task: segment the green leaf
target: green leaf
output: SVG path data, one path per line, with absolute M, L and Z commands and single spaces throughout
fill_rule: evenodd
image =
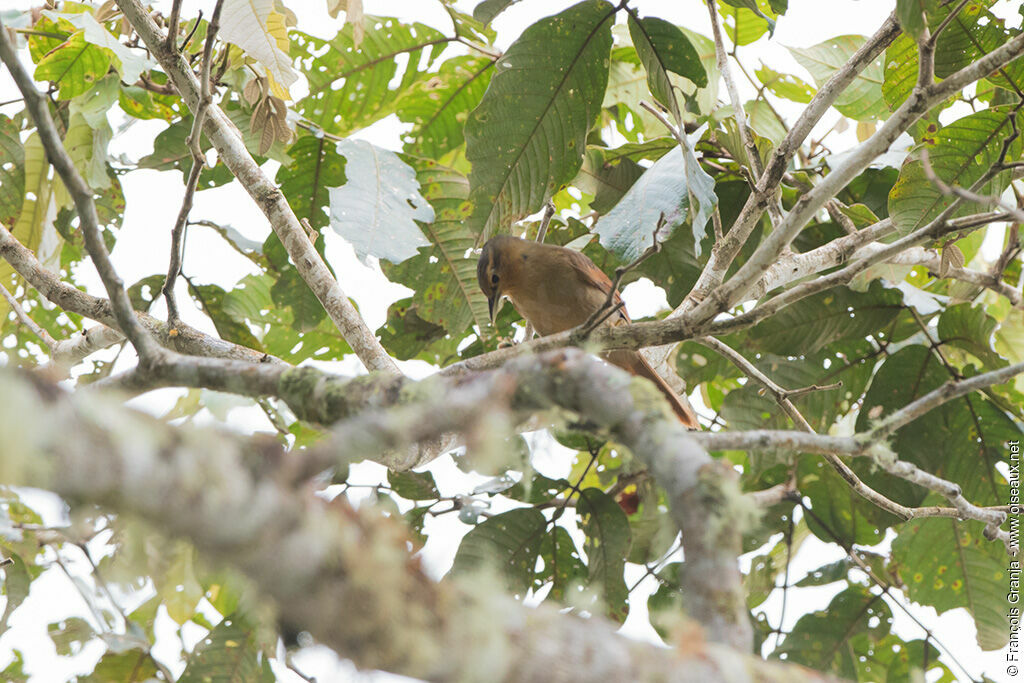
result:
M 338 153 L 337 145 L 323 137 L 309 135 L 300 138 L 286 151 L 292 161 L 289 165 L 280 167 L 275 179 L 297 217 L 307 219 L 313 228 L 320 229 L 329 223 L 328 203 L 329 199 L 328 189 L 345 184 L 346 158 Z
M 799 459 L 797 476 L 801 492 L 810 500 L 813 513 L 807 516 L 808 527 L 814 535 L 827 543 L 875 545 L 884 540 L 886 528 L 901 522 L 896 516 L 885 512 L 853 491 L 845 479 L 819 456 L 804 456 Z
M 91 11 L 84 11 L 60 14 L 50 11 L 44 11 L 53 19 L 59 19 L 72 25 L 82 31 L 85 40 L 113 56 L 107 60 L 112 61 L 114 66 L 120 74 L 123 81 L 127 83 L 133 83 L 138 80 L 141 74 L 157 65 L 156 61 L 133 50 L 121 43 L 119 39 L 109 32 L 93 15 Z
M 132 118 L 143 120 L 154 119 L 160 119 L 170 122 L 177 116 L 181 106 L 180 99 L 175 96 L 157 94 L 140 87 L 122 84 L 119 91 L 118 100 L 120 108 Z
M 958 10 L 956 16 L 949 23 L 938 39 L 935 50 L 935 73 L 937 77 L 944 78 L 969 65 L 1001 46 L 1017 32 L 1007 30 L 1004 20 L 989 10 L 996 0 L 974 0 L 960 8 L 958 4 L 945 3 L 940 0 L 927 0 L 929 25 L 933 31 L 943 22 L 954 9 Z M 1024 64 L 1018 59 L 1005 66 L 989 77 L 993 84 L 1014 91 L 1024 87 Z
M 799 587 L 823 586 L 840 581 L 847 580 L 851 571 L 861 571 L 860 565 L 847 556 L 811 571 L 793 585 Z M 878 577 L 886 577 L 888 573 L 886 569 L 887 556 L 869 551 L 858 549 L 855 554 L 868 565 Z
M 840 113 L 858 121 L 868 121 L 887 118 L 889 111 L 882 94 L 882 86 L 884 79 L 884 67 L 882 59 L 878 57 L 861 72 L 835 101 L 833 105 Z M 788 48 L 798 63 L 811 73 L 820 89 L 834 73 L 846 63 L 865 41 L 864 36 L 850 35 L 836 37 L 807 48 Z
M 139 280 L 127 288 L 127 293 L 131 302 L 133 310 L 148 311 L 152 305 L 161 295 L 161 291 L 166 278 L 166 274 L 154 274 Z
M 66 657 L 78 654 L 82 649 L 96 634 L 88 622 L 80 617 L 70 617 L 62 621 L 48 624 L 47 632 L 55 647 L 56 652 L 59 656 Z
M 423 195 L 434 209 L 435 221 L 421 226 L 423 233 L 432 244 L 432 248 L 421 248 L 418 254 L 398 265 L 382 263 L 382 268 L 389 279 L 414 289 L 412 304 L 421 319 L 442 327 L 452 336 L 461 336 L 472 322 L 482 330 L 490 323 L 487 304 L 476 280 L 476 256 L 471 253 L 476 238 L 463 223 L 471 210 L 468 200 L 469 188 L 466 178 L 452 169 L 423 158 L 410 158 L 409 162 L 415 168 Z
M 20 213 L 25 196 L 25 152 L 20 139 L 18 125 L 5 115 L 0 114 L 0 222 L 7 226 L 12 225 Z
M 766 0 L 719 0 L 718 10 L 723 19 L 724 31 L 736 46 L 746 45 L 754 42 L 766 32 L 774 32 L 775 24 L 772 8 Z
M 707 85 L 707 75 L 695 48 L 678 28 L 667 21 L 654 17 L 647 17 L 639 20 L 631 13 L 628 18 L 629 31 L 635 48 L 646 70 L 648 86 L 655 98 L 671 112 L 678 123 L 682 123 L 677 101 L 668 72 L 673 72 L 688 79 L 700 88 Z
M 458 358 L 457 348 L 459 340 L 446 339 L 445 328 L 420 316 L 418 307 L 410 297 L 393 302 L 389 307 L 387 321 L 376 333 L 385 349 L 398 360 L 407 360 L 417 358 L 443 366 L 452 362 Z
M 341 136 L 362 128 L 394 112 L 399 101 L 415 84 L 433 77 L 429 69 L 451 39 L 423 23 L 405 24 L 394 18 L 365 15 L 364 23 L 366 31 L 361 43 L 357 47 L 353 33 L 353 25 L 349 22 L 329 42 L 295 30 L 291 32 L 292 56 L 311 63 L 305 73 L 309 82 L 309 95 L 298 102 L 295 107 L 305 117 L 328 132 Z
M 188 115 L 172 124 L 156 136 L 153 143 L 153 152 L 138 161 L 138 168 L 158 170 L 167 170 L 173 168 L 180 170 L 184 178 L 188 176 L 193 162 L 193 158 L 187 140 L 192 128 L 192 116 Z M 214 168 L 201 170 L 197 189 L 206 189 L 226 184 L 235 178 L 223 163 L 218 163 Z M 213 147 L 204 134 L 200 141 L 200 147 L 204 152 Z
M 885 327 L 902 309 L 902 296 L 898 290 L 886 289 L 875 281 L 866 293 L 859 293 L 846 288 L 837 288 L 809 297 L 783 309 L 750 330 L 747 336 L 751 347 L 785 356 L 812 353 L 839 339 L 860 339 Z
M 180 626 L 189 621 L 196 612 L 197 605 L 204 596 L 204 591 L 196 577 L 194 567 L 194 549 L 183 540 L 174 544 L 171 556 L 171 563 L 164 574 L 155 581 L 158 594 L 162 597 L 168 616 Z
M 390 487 L 398 495 L 409 500 L 427 500 L 436 499 L 440 496 L 432 472 L 414 472 L 410 471 L 398 472 L 388 470 L 387 477 Z
M 946 184 L 969 188 L 989 170 L 999 158 L 1004 141 L 1013 133 L 1010 117 L 1015 114 L 1003 108 L 980 111 L 957 120 L 934 133 L 933 140 L 917 147 L 906 159 L 900 171 L 899 179 L 890 192 L 888 206 L 890 216 L 899 233 L 904 235 L 927 224 L 952 203 L 953 198 L 945 196 L 927 176 L 921 158 L 921 150 L 926 148 L 933 173 Z M 999 196 L 1009 183 L 1009 173 L 1003 171 L 976 191 L 981 194 Z M 1019 136 L 1010 146 L 1007 159 L 1020 158 L 1024 146 Z M 978 207 L 965 201 L 953 216 L 965 215 L 976 212 Z
M 918 72 L 918 50 L 916 42 L 909 35 L 901 34 L 886 48 L 885 57 L 884 80 L 882 87 L 883 96 L 890 111 L 895 111 L 906 99 L 910 94 L 915 86 Z
M 1006 573 L 1007 559 L 1003 545 L 985 540 L 981 523 L 933 518 L 912 521 L 903 525 L 892 545 L 893 558 L 909 597 L 917 603 L 933 607 L 941 614 L 958 606 L 967 609 L 975 621 L 978 645 L 984 650 L 996 650 L 1005 646 L 1011 632 L 1005 599 L 1010 580 Z
M 810 535 L 806 523 L 802 520 L 794 528 L 789 543 L 785 537 L 776 543 L 769 551 L 752 558 L 750 571 L 744 577 L 743 584 L 747 597 L 747 608 L 752 609 L 763 603 L 775 589 L 777 580 L 784 575 L 793 556 L 800 548 L 802 544 Z
M 892 613 L 885 601 L 862 586 L 851 586 L 833 598 L 826 609 L 807 614 L 800 618 L 773 656 L 785 655 L 786 661 L 802 664 L 818 671 L 831 672 L 848 679 L 857 679 L 857 659 L 850 649 L 850 644 L 864 641 L 876 643 L 889 634 L 892 622 Z
M 678 146 L 657 161 L 633 184 L 619 203 L 597 223 L 595 230 L 599 236 L 602 244 L 625 262 L 633 261 L 654 245 L 656 232 L 659 243 L 666 241 L 675 229 L 692 215 L 692 230 L 699 255 L 699 240 L 703 237 L 707 221 L 717 202 L 717 197 L 714 193 L 714 179 L 701 169 L 691 151 L 685 153 L 692 159 L 689 164 L 684 163 L 684 151 Z M 698 208 L 695 215 L 691 211 L 691 193 L 697 198 Z
M 49 81 L 58 85 L 58 99 L 66 100 L 81 94 L 90 89 L 94 83 L 104 76 L 110 67 L 111 57 L 107 51 L 88 42 L 82 31 L 73 33 L 70 38 L 39 61 L 34 74 L 35 81 Z
M 475 527 L 463 538 L 455 557 L 452 572 L 458 574 L 488 566 L 501 572 L 505 579 L 508 590 L 522 595 L 532 586 L 537 557 L 540 552 L 547 524 L 544 514 L 533 508 L 518 508 L 489 518 Z
M 132 649 L 120 653 L 108 652 L 100 659 L 91 673 L 79 679 L 83 683 L 104 683 L 144 681 L 157 678 L 157 668 L 151 656 L 146 652 L 136 649 Z
M 629 189 L 644 172 L 644 168 L 628 157 L 619 157 L 613 162 L 607 161 L 606 150 L 599 147 L 590 147 L 587 151 L 580 173 L 573 182 L 573 186 L 586 193 L 591 194 L 594 198 L 590 205 L 593 210 L 602 214 L 606 213 L 618 203 Z
M 245 324 L 237 320 L 225 309 L 224 302 L 227 292 L 218 285 L 209 285 L 190 285 L 189 290 L 195 300 L 214 324 L 218 334 L 223 339 L 256 350 L 263 350 L 262 345 Z M 160 287 L 164 276 L 152 276 L 161 278 Z
M 189 657 L 186 667 L 177 683 L 206 683 L 213 681 L 224 683 L 273 682 L 275 678 L 266 665 L 266 660 L 261 661 L 259 644 L 253 627 L 246 623 L 237 612 L 225 617 L 196 647 Z
M 969 303 L 960 303 L 950 306 L 940 315 L 937 330 L 939 340 L 947 344 L 967 352 L 977 361 L 977 368 L 989 371 L 1008 366 L 1008 362 L 992 349 L 993 336 L 998 325 L 996 321 L 986 313 L 984 306 L 973 306 Z
M 469 112 L 479 103 L 491 79 L 495 60 L 468 56 L 459 56 L 445 61 L 436 74 L 428 80 L 416 82 L 397 104 L 397 114 L 400 120 L 415 125 L 406 138 L 405 151 L 435 159 L 462 145 L 464 141 L 463 127 Z
M 489 23 L 500 13 L 513 4 L 521 0 L 484 0 L 475 6 L 473 12 L 473 16 L 476 20 L 485 24 Z
M 587 570 L 571 537 L 564 527 L 554 525 L 542 539 L 539 556 L 544 565 L 537 571 L 534 581 L 534 589 L 538 590 L 546 584 L 552 584 L 547 598 L 562 602 L 566 601 L 568 589 L 581 587 L 587 578 Z
M 1008 489 L 1004 477 L 995 467 L 1001 462 L 1010 464 L 1005 442 L 1021 438 L 1022 431 L 1012 418 L 983 394 L 974 393 L 948 401 L 899 429 L 889 443 L 897 456 L 935 475 L 958 483 L 965 498 L 977 505 L 1005 505 Z M 909 345 L 890 356 L 877 371 L 865 396 L 856 424 L 857 431 L 867 430 L 874 419 L 880 419 L 941 386 L 952 376 L 927 346 Z M 921 505 L 927 490 L 880 472 L 869 464 L 855 461 L 853 467 L 869 485 L 906 506 Z
M 575 176 L 581 165 L 588 130 L 596 118 L 607 82 L 613 8 L 604 0 L 585 0 L 555 16 L 543 19 L 526 29 L 497 63 L 496 71 L 479 106 L 470 115 L 466 125 L 467 159 L 473 164 L 470 181 L 474 211 L 471 221 L 473 229 L 489 235 L 541 207 L 559 188 Z
M 860 203 L 857 203 L 849 206 L 843 205 L 839 207 L 841 212 L 853 221 L 854 225 L 859 229 L 879 222 L 880 218 L 865 205 Z
M 2 569 L 3 575 L 2 594 L 6 597 L 4 610 L 0 618 L 0 632 L 7 632 L 8 622 L 11 615 L 21 604 L 29 594 L 32 578 L 24 561 L 19 555 L 4 553 L 2 557 L 12 561 Z
M 757 367 L 780 385 L 788 389 L 796 389 L 815 385 L 824 386 L 841 382 L 842 386 L 834 389 L 815 391 L 793 399 L 799 410 L 817 431 L 827 432 L 836 419 L 848 413 L 863 394 L 872 375 L 878 355 L 873 345 L 867 340 L 860 338 L 850 338 L 826 346 L 812 353 L 778 355 L 770 353 L 762 353 L 753 361 Z M 741 391 L 758 391 L 760 387 L 745 386 Z M 741 336 L 735 340 L 729 339 L 729 344 L 742 345 Z M 758 428 L 754 423 L 747 428 Z
M 45 232 L 52 227 L 52 217 L 47 217 L 53 207 L 54 189 L 48 175 L 50 167 L 38 133 L 33 131 L 25 141 L 23 155 L 23 194 L 21 198 L 21 208 L 11 233 L 22 245 L 31 250 L 38 250 Z M 14 271 L 6 260 L 0 260 L 0 283 L 8 284 Z M 6 300 L 0 300 L 0 319 L 5 319 L 9 308 Z
M 358 257 L 365 261 L 368 255 L 398 263 L 416 255 L 418 247 L 430 245 L 415 221 L 432 222 L 436 216 L 434 210 L 420 193 L 415 171 L 392 152 L 376 147 L 365 141 L 347 139 L 337 143 L 338 153 L 345 157 L 347 182 L 342 187 L 329 187 L 331 227 L 354 247 Z
M 926 26 L 925 15 L 925 0 L 897 0 L 896 7 L 896 14 L 900 24 L 904 32 L 916 39 L 921 38 L 924 34 Z
M 621 623 L 629 613 L 628 592 L 623 576 L 624 565 L 631 543 L 631 534 L 627 517 L 619 505 L 599 488 L 587 488 L 580 492 L 577 508 L 580 518 L 580 524 L 585 536 L 584 549 L 588 559 L 588 572 L 590 585 L 598 588 L 605 607 L 607 616 Z
M 91 188 L 99 190 L 110 186 L 110 180 L 107 174 L 107 146 L 114 132 L 104 119 L 99 128 L 94 129 L 80 113 L 71 116 L 63 144 L 76 169 Z
M 756 76 L 769 91 L 778 96 L 799 103 L 809 103 L 816 93 L 816 89 L 801 79 L 790 74 L 781 73 L 763 66 L 755 71 Z

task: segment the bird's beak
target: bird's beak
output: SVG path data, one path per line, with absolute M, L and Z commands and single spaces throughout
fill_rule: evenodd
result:
M 497 312 L 500 308 L 500 304 L 501 296 L 500 292 L 495 292 L 493 295 L 488 297 L 489 314 L 491 325 L 495 327 L 495 320 Z

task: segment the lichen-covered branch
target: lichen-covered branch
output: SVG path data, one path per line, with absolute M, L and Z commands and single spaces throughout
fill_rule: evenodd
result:
M 210 558 L 239 568 L 276 601 L 283 622 L 305 630 L 360 665 L 435 679 L 536 680 L 541 671 L 549 681 L 553 672 L 599 680 L 642 680 L 693 681 L 744 680 L 783 671 L 748 654 L 750 642 L 733 649 L 696 640 L 679 653 L 621 639 L 603 619 L 576 620 L 547 607 L 528 610 L 472 580 L 435 584 L 424 576 L 408 551 L 402 525 L 369 509 L 353 510 L 343 498 L 329 503 L 294 485 L 290 472 L 296 453 L 285 457 L 274 440 L 244 437 L 211 429 L 180 429 L 125 408 L 112 398 L 69 394 L 23 374 L 5 369 L 0 386 L 0 432 L 17 435 L 0 464 L 0 478 L 8 483 L 46 487 L 72 500 L 99 504 L 116 511 L 139 515 L 169 532 L 189 538 Z M 661 409 L 658 398 L 641 391 L 633 400 L 614 402 L 593 393 L 594 383 L 628 393 L 631 386 L 625 374 L 571 350 L 543 358 L 518 360 L 512 403 L 574 406 L 591 417 L 616 422 L 614 433 L 646 458 L 671 495 L 676 517 L 685 520 L 684 535 L 699 547 L 687 546 L 687 574 L 718 571 L 714 556 L 728 557 L 728 571 L 737 575 L 734 542 L 721 538 L 739 534 L 733 518 L 719 519 L 723 509 L 735 503 L 727 467 L 717 467 Z M 708 574 L 706 602 L 717 612 L 707 621 L 688 597 L 688 608 L 714 641 L 732 602 L 722 603 L 729 576 Z M 744 629 L 749 628 L 741 595 L 736 606 Z M 493 381 L 507 383 L 513 375 L 493 373 Z M 359 619 L 337 619 L 343 613 L 359 613 Z M 792 672 L 816 681 L 817 674 Z

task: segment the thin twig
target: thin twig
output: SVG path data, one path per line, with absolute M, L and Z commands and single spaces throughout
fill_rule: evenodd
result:
M 797 409 L 787 396 L 787 392 L 775 383 L 739 353 L 714 337 L 702 337 L 694 340 L 717 352 L 735 365 L 749 377 L 763 385 L 773 396 L 778 404 L 800 430 L 815 435 L 815 430 Z M 892 500 L 865 484 L 851 468 L 832 452 L 824 452 L 823 457 L 828 463 L 850 486 L 857 493 L 875 505 L 903 519 L 910 519 L 912 515 L 910 509 Z
M 951 11 L 938 26 L 928 39 L 928 41 L 931 45 L 934 48 L 940 35 L 957 16 L 959 13 L 971 0 L 961 0 L 958 6 Z
M 661 244 L 658 238 L 658 232 L 663 227 L 665 219 L 662 214 L 653 233 L 653 245 L 633 261 L 616 269 L 615 275 L 605 301 L 602 306 L 592 313 L 574 334 L 579 341 L 585 340 L 593 330 L 624 306 L 624 301 L 613 302 L 618 292 L 618 288 L 624 275 L 637 267 L 653 255 L 661 251 Z
M 922 169 L 927 179 L 945 196 L 954 196 L 986 206 L 995 206 L 1010 214 L 1016 223 L 1024 223 L 1024 211 L 1017 207 L 1004 201 L 1000 197 L 982 194 L 954 185 L 949 185 L 937 176 L 930 162 L 929 151 L 923 147 L 920 151 L 920 158 L 922 165 Z
M 47 331 L 38 325 L 28 316 L 19 303 L 7 289 L 2 285 L 0 285 L 0 293 L 15 313 L 20 323 L 30 330 L 37 337 L 44 343 L 51 355 L 52 355 L 57 342 Z

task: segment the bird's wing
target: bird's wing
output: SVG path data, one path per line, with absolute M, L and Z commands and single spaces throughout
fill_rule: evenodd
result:
M 568 255 L 570 264 L 584 283 L 598 289 L 606 295 L 612 286 L 612 280 L 583 253 L 570 249 Z M 619 309 L 618 314 L 619 320 L 627 323 L 631 322 L 627 312 L 624 307 Z M 617 290 L 611 303 L 618 304 L 621 300 L 621 296 Z

